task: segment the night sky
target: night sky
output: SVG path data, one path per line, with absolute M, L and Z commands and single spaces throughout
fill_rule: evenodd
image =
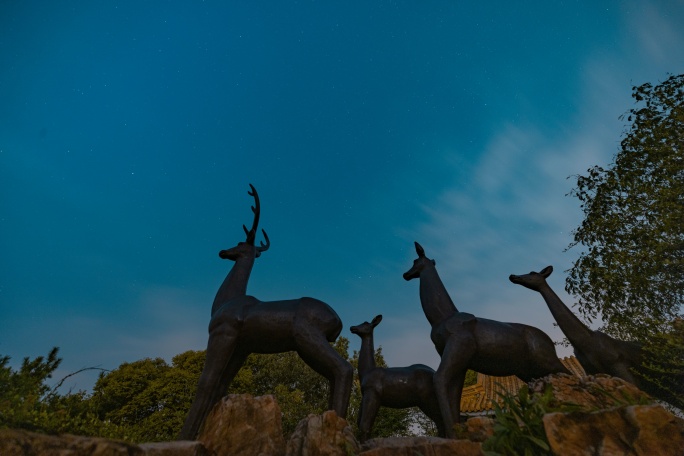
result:
M 13 367 L 58 345 L 63 361 L 54 381 L 82 367 L 116 368 L 120 363 L 204 349 L 213 295 L 233 263 L 219 258 L 218 252 L 244 240 L 242 224 L 251 225 L 249 182 L 256 187 L 262 200 L 261 227 L 268 232 L 272 247 L 256 261 L 247 292 L 264 301 L 312 296 L 330 304 L 342 318 L 353 350 L 361 343 L 347 328 L 383 313 L 374 337 L 390 366 L 439 363 L 418 298 L 418 282 L 401 279 L 416 256 L 412 241 L 419 241 L 436 266 L 458 309 L 484 317 L 536 325 L 558 341 L 563 337 L 539 294 L 510 283 L 507 276 L 555 266 L 549 282 L 569 306 L 576 300 L 562 292 L 567 271 L 580 249 L 565 250 L 582 218 L 578 200 L 570 196 L 574 176 L 594 165 L 608 165 L 617 151 L 626 123 L 618 117 L 632 107 L 631 87 L 684 72 L 684 1 L 533 2 L 520 6 L 505 2 L 298 1 L 163 2 L 5 1 L 0 5 L 0 355 L 11 355 Z M 69 377 L 66 389 L 91 389 L 95 373 Z M 570 355 L 570 349 L 559 347 L 559 356 Z

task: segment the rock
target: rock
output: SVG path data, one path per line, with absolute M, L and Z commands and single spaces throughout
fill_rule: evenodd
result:
M 209 454 L 204 446 L 199 441 L 173 441 L 171 442 L 166 442 L 146 443 L 139 445 L 146 456 L 209 456 Z
M 287 444 L 286 456 L 345 456 L 358 454 L 359 446 L 350 427 L 345 419 L 338 417 L 334 411 L 327 411 L 320 415 L 312 414 L 299 422 Z
M 461 437 L 476 442 L 483 442 L 494 434 L 494 420 L 491 418 L 480 416 L 468 418 L 465 424 L 465 434 Z
M 638 405 L 620 407 L 588 413 L 553 413 L 543 416 L 544 428 L 554 455 L 583 456 L 623 455 L 628 456 L 667 456 L 684 455 L 684 420 L 675 416 L 660 405 Z
M 484 455 L 480 443 L 467 440 L 456 440 L 433 437 L 393 437 L 389 438 L 377 438 L 366 441 L 362 446 L 360 456 L 413 456 L 418 454 L 425 456 L 480 456 Z
M 493 434 L 494 422 L 491 418 L 473 417 L 459 427 L 460 440 L 445 439 L 434 437 L 400 437 L 372 439 L 361 445 L 357 442 L 348 423 L 331 411 L 318 415 L 310 415 L 300 422 L 286 446 L 282 435 L 281 412 L 273 396 L 230 395 L 222 399 L 210 413 L 197 441 L 180 441 L 135 445 L 121 441 L 69 435 L 55 436 L 20 430 L 0 429 L 0 456 L 221 456 L 225 455 L 272 456 L 397 456 L 421 454 L 427 456 L 458 456 L 483 455 L 482 442 Z M 675 416 L 660 405 L 630 405 L 650 402 L 651 398 L 627 382 L 604 375 L 588 376 L 581 379 L 560 374 L 529 383 L 531 392 L 541 393 L 550 384 L 556 401 L 578 403 L 580 411 L 568 413 L 550 413 L 543 416 L 544 429 L 554 455 L 610 455 L 635 456 L 684 455 L 684 419 Z
M 282 433 L 281 411 L 273 395 L 256 397 L 246 394 L 241 395 L 229 395 L 223 398 L 212 410 L 206 419 L 198 439 L 213 456 L 236 455 L 245 455 L 256 456 L 260 455 L 275 456 L 284 455 L 285 443 Z
M 684 419 L 674 415 L 660 405 L 653 406 L 637 406 L 627 407 L 625 417 L 628 422 L 639 429 L 639 433 L 634 443 L 635 453 L 639 455 L 684 455 Z
M 529 382 L 530 392 L 542 394 L 547 385 L 551 385 L 554 397 L 559 401 L 573 403 L 579 405 L 582 410 L 590 411 L 618 406 L 641 404 L 650 404 L 655 401 L 647 394 L 632 384 L 619 378 L 603 374 L 578 377 L 565 374 L 554 374 Z
M 2 429 L 0 433 L 0 455 L 5 456 L 144 456 L 144 452 L 141 448 L 135 445 L 121 441 L 98 438 L 69 435 L 62 435 L 58 436 L 41 434 L 22 430 Z

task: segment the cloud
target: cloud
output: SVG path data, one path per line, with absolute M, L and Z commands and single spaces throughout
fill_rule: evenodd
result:
M 122 362 L 132 362 L 140 359 L 161 357 L 170 363 L 172 357 L 188 350 L 203 350 L 206 346 L 210 302 L 198 292 L 170 286 L 151 285 L 135 298 L 134 304 L 127 308 L 136 309 L 131 313 L 94 316 L 61 312 L 55 312 L 47 318 L 34 319 L 29 329 L 25 323 L 15 330 L 10 322 L 3 343 L 3 352 L 20 355 L 11 359 L 11 365 L 16 369 L 21 365 L 21 357 L 45 356 L 52 346 L 60 347 L 59 355 L 63 360 L 58 370 L 54 372 L 52 384 L 56 384 L 64 377 L 83 368 L 94 367 L 110 370 L 117 368 Z M 78 390 L 91 390 L 100 371 L 90 370 L 69 378 L 59 391 Z M 29 330 L 42 336 L 36 340 L 28 340 L 20 333 Z M 16 346 L 15 341 L 23 341 L 21 346 Z
M 417 320 L 398 317 L 385 317 L 380 325 L 374 330 L 374 341 L 376 349 L 381 346 L 386 363 L 391 367 L 400 367 L 415 364 L 425 364 L 437 370 L 440 359 L 429 337 L 430 331 L 429 323 L 423 318 Z M 356 345 L 352 343 L 352 347 Z
M 625 111 L 629 88 L 619 84 L 620 79 L 610 61 L 590 60 L 581 75 L 583 85 L 576 113 L 563 128 L 545 130 L 543 126 L 502 124 L 485 147 L 473 169 L 468 187 L 457 181 L 440 195 L 435 204 L 422 207 L 427 221 L 415 229 L 428 257 L 436 259 L 439 273 L 459 310 L 473 313 L 481 317 L 528 324 L 539 327 L 559 342 L 563 337 L 539 294 L 514 285 L 507 280 L 508 275 L 525 273 L 552 264 L 556 272 L 548 281 L 569 307 L 575 301 L 563 291 L 565 272 L 579 253 L 575 250 L 563 252 L 571 241 L 571 231 L 581 223 L 582 216 L 577 200 L 567 195 L 575 183 L 569 176 L 585 173 L 590 166 L 608 164 L 617 150 L 621 131 L 618 115 Z M 397 340 L 413 340 L 414 330 L 400 328 Z M 559 355 L 566 356 L 572 352 L 570 348 L 559 348 Z M 426 343 L 417 337 L 415 344 L 422 346 Z
M 158 286 L 147 287 L 138 298 L 137 311 L 131 318 L 137 321 L 124 331 L 120 331 L 116 337 L 117 352 L 131 360 L 147 357 L 162 357 L 168 361 L 174 356 L 185 351 L 205 349 L 210 309 L 210 301 L 201 293 L 171 286 Z
M 681 22 L 684 17 L 684 2 L 666 2 L 668 8 L 659 8 L 655 5 L 643 1 L 633 6 L 637 13 L 625 14 L 625 19 L 630 30 L 634 31 L 637 42 L 637 49 L 641 56 L 659 66 L 670 66 L 673 61 L 673 49 L 681 48 L 681 44 L 684 40 L 684 35 L 682 31 Z

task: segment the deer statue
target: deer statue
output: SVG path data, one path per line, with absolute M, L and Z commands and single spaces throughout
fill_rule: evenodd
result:
M 588 374 L 604 373 L 621 378 L 642 388 L 644 386 L 634 374 L 632 369 L 639 369 L 642 363 L 642 353 L 640 345 L 634 342 L 623 341 L 615 339 L 600 331 L 591 330 L 568 308 L 551 288 L 546 281 L 553 271 L 552 266 L 548 266 L 539 272 L 533 272 L 523 275 L 510 275 L 509 279 L 512 283 L 520 285 L 540 293 L 560 328 L 573 346 L 576 357 Z
M 199 380 L 196 396 L 180 434 L 180 440 L 191 440 L 195 439 L 208 413 L 223 395 L 250 353 L 278 353 L 294 351 L 315 371 L 330 381 L 329 407 L 341 417 L 346 417 L 353 378 L 353 369 L 350 363 L 342 358 L 329 343 L 337 339 L 343 327 L 341 320 L 335 311 L 327 304 L 317 299 L 306 297 L 290 300 L 263 302 L 246 294 L 247 284 L 256 258 L 269 248 L 270 244 L 266 231 L 261 229 L 267 244 L 254 245 L 260 214 L 260 202 L 256 189 L 250 184 L 251 191 L 247 193 L 254 197 L 255 204 L 252 208 L 254 219 L 251 230 L 243 226 L 247 240 L 229 249 L 220 251 L 219 258 L 233 260 L 234 265 L 218 290 L 212 306 L 205 365 Z
M 437 273 L 435 261 L 426 257 L 423 249 L 416 241 L 415 246 L 418 256 L 411 269 L 402 275 L 405 280 L 420 278 L 419 292 L 422 308 L 432 328 L 431 338 L 442 360 L 434 376 L 435 388 L 448 437 L 454 438 L 453 424 L 460 422 L 460 401 L 466 373 L 468 369 L 492 376 L 506 376 L 515 375 L 525 382 L 553 373 L 570 373 L 556 356 L 554 344 L 550 337 L 538 328 L 518 323 L 508 323 L 476 317 L 472 314 L 458 311 Z
M 358 369 L 362 395 L 362 401 L 358 421 L 361 442 L 367 441 L 380 406 L 384 406 L 392 408 L 407 408 L 416 406 L 436 424 L 440 438 L 445 436 L 445 431 L 433 383 L 434 369 L 422 364 L 416 364 L 406 367 L 398 367 L 388 368 L 376 367 L 373 334 L 374 328 L 382 321 L 382 315 L 377 315 L 371 322 L 367 322 L 351 327 L 350 331 L 361 338 L 361 348 L 359 354 Z

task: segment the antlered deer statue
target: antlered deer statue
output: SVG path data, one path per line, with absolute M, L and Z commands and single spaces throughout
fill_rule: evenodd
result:
M 342 417 L 346 417 L 352 383 L 353 369 L 349 362 L 342 358 L 329 343 L 337 339 L 343 327 L 340 317 L 329 305 L 317 299 L 306 297 L 290 300 L 263 302 L 246 294 L 247 284 L 255 259 L 269 248 L 270 244 L 266 231 L 262 230 L 266 242 L 256 246 L 255 241 L 260 214 L 260 202 L 256 189 L 251 184 L 249 193 L 255 200 L 253 225 L 250 230 L 243 226 L 247 240 L 229 249 L 220 251 L 219 258 L 232 260 L 234 264 L 218 291 L 212 307 L 205 365 L 199 380 L 196 396 L 180 434 L 180 440 L 190 440 L 195 439 L 208 413 L 223 395 L 250 353 L 280 353 L 295 350 L 306 364 L 330 381 L 329 407 Z

